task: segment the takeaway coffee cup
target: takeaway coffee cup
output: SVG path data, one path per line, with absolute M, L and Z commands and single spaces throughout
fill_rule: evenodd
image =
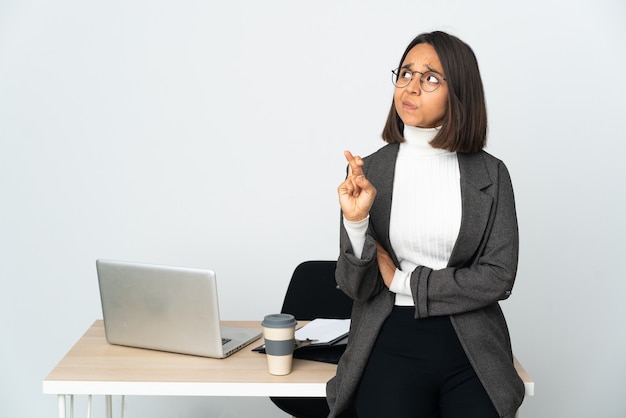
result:
M 264 317 L 262 324 L 265 343 L 265 350 L 268 363 L 269 373 L 275 375 L 286 375 L 291 373 L 293 353 L 295 345 L 295 327 L 297 322 L 292 314 L 272 314 Z

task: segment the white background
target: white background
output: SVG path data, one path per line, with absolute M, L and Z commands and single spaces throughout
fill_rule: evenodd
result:
M 344 148 L 365 156 L 385 144 L 379 138 L 393 94 L 389 76 L 409 41 L 420 32 L 442 29 L 470 43 L 478 58 L 485 85 L 490 121 L 488 150 L 505 161 L 511 172 L 517 199 L 521 241 L 519 274 L 513 296 L 503 304 L 511 330 L 514 350 L 536 382 L 536 396 L 525 400 L 521 416 L 528 418 L 592 417 L 615 418 L 626 416 L 623 398 L 626 343 L 624 293 L 625 180 L 626 6 L 621 0 L 496 2 L 476 1 L 169 1 L 0 0 L 0 388 L 0 417 L 51 417 L 56 415 L 56 396 L 42 394 L 42 379 L 101 313 L 94 259 L 111 258 L 216 269 L 224 319 L 254 319 L 279 309 L 292 269 L 304 259 L 336 259 L 338 252 L 338 207 L 335 189 L 345 174 Z M 126 417 L 285 417 L 266 398 L 131 398 L 127 398 Z

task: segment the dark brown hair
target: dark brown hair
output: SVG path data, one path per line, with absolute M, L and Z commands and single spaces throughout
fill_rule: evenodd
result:
M 468 153 L 480 151 L 486 146 L 487 118 L 483 87 L 478 65 L 476 58 L 471 48 L 465 43 L 456 37 L 440 31 L 419 34 L 407 47 L 397 67 L 401 66 L 410 50 L 416 45 L 424 43 L 431 45 L 435 50 L 441 63 L 448 87 L 448 94 L 447 107 L 444 117 L 442 126 L 435 138 L 430 142 L 431 146 L 453 152 L 461 152 Z M 390 143 L 397 143 L 404 142 L 403 132 L 405 126 L 396 111 L 393 100 L 382 135 L 383 139 Z

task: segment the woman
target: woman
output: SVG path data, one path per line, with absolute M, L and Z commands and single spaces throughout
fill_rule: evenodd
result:
M 355 411 L 358 418 L 435 418 L 472 418 L 513 417 L 524 396 L 523 383 L 514 369 L 509 334 L 499 303 L 511 294 L 517 267 L 518 235 L 513 191 L 506 165 L 484 151 L 487 124 L 483 90 L 477 61 L 470 47 L 454 36 L 441 32 L 420 34 L 409 44 L 392 76 L 396 88 L 382 139 L 390 143 L 364 159 L 345 151 L 349 174 L 338 190 L 343 217 L 340 234 L 340 253 L 336 273 L 337 285 L 354 300 L 349 344 L 327 389 L 330 417 L 351 416 Z

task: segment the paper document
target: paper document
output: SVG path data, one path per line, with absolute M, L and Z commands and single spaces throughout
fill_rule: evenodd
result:
M 296 331 L 295 336 L 296 340 L 313 340 L 312 345 L 323 344 L 331 344 L 344 338 L 348 334 L 350 325 L 350 319 L 335 319 L 317 318 Z

